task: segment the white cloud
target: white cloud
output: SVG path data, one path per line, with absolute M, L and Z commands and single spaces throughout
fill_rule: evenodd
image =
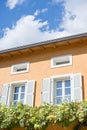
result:
M 53 5 L 54 4 L 66 1 L 64 0 L 52 0 Z
M 36 10 L 34 14 L 34 16 L 36 16 L 40 14 L 40 10 Z
M 49 23 L 47 21 L 43 22 L 41 21 L 43 20 L 36 19 L 36 16 L 43 10 L 37 11 L 36 11 L 37 13 L 33 15 L 28 15 L 23 17 L 16 22 L 16 25 L 13 25 L 12 28 L 5 28 L 4 31 L 4 35 L 1 39 L 0 37 L 0 49 L 4 49 L 9 48 L 26 44 L 30 44 L 51 39 L 53 39 L 66 36 L 69 35 L 80 33 L 87 32 L 87 10 L 86 12 L 87 6 L 87 0 L 81 1 L 83 0 L 66 0 L 64 4 L 64 7 L 65 11 L 63 16 L 63 20 L 61 24 L 60 25 L 60 29 L 58 28 L 55 30 L 53 30 L 49 31 Z M 40 28 L 45 28 L 44 27 L 48 29 L 42 32 Z M 62 28 L 63 31 L 58 31 Z
M 47 31 L 47 30 L 42 32 L 40 29 L 41 28 L 45 26 L 48 26 L 48 22 L 47 21 L 43 22 L 40 21 L 42 20 L 35 20 L 35 16 L 29 15 L 24 17 L 23 17 L 19 20 L 17 21 L 16 25 L 15 25 L 11 28 L 13 29 L 7 28 L 4 30 L 4 34 L 3 38 L 0 39 L 0 49 L 4 49 L 12 47 L 21 45 L 26 44 L 30 44 L 35 43 L 40 41 L 44 41 L 46 40 L 55 38 L 60 36 L 64 36 L 64 33 L 62 33 L 55 31 L 51 30 L 53 31 Z
M 15 8 L 16 5 L 18 5 L 22 4 L 25 0 L 7 0 L 7 4 L 6 2 L 7 7 L 9 7 L 9 9 L 13 10 L 11 9 Z
M 41 9 L 43 10 L 36 10 L 34 14 L 34 16 L 38 16 L 40 13 L 44 13 L 48 11 L 48 9 L 46 8 Z
M 46 8 L 44 8 L 40 11 L 43 13 L 47 12 L 49 10 Z
M 86 12 L 87 6 L 87 0 L 81 1 L 83 0 L 66 0 L 65 5 L 65 16 L 64 14 L 62 25 L 61 25 L 64 29 L 65 30 L 71 33 L 75 33 L 86 32 L 87 30 L 87 10 Z

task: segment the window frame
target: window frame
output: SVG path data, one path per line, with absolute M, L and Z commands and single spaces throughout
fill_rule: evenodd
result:
M 55 102 L 58 102 L 56 100 L 58 99 L 56 98 L 61 98 L 62 99 L 61 103 L 64 101 L 69 102 L 68 98 L 67 100 L 66 97 L 70 97 L 71 99 L 71 81 L 69 76 L 67 79 L 67 77 L 63 79 L 62 78 L 54 81 L 55 86 L 54 87 L 54 104 L 59 104 Z M 56 84 L 57 82 L 61 82 L 62 84 L 61 88 L 56 88 Z M 65 86 L 65 81 L 66 81 L 69 80 L 70 82 L 70 86 L 68 87 Z M 66 88 L 70 88 L 70 94 L 65 94 Z M 56 95 L 57 90 L 61 90 L 62 91 L 61 95 Z
M 55 75 L 50 77 L 44 78 L 43 77 L 42 84 L 42 93 L 41 91 L 42 99 L 41 104 L 43 104 L 43 102 L 51 103 L 53 105 L 54 104 L 55 105 L 53 100 L 54 98 L 53 99 L 54 93 L 54 80 L 66 77 L 70 77 L 71 83 L 71 102 L 82 101 L 83 99 L 82 83 L 82 74 L 80 73 L 68 73 L 70 74 Z
M 20 80 L 18 81 L 10 82 L 10 86 L 12 86 L 9 88 L 12 88 L 12 93 L 10 89 L 9 91 L 9 93 L 8 97 L 11 95 L 9 94 L 13 95 L 9 98 L 8 99 L 8 103 L 9 105 L 8 106 L 12 105 L 9 103 L 12 103 L 14 100 L 14 88 L 18 85 L 25 85 L 25 95 L 26 95 L 27 92 L 27 88 L 28 80 Z M 24 103 L 22 104 L 26 104 L 26 96 L 25 97 L 24 99 Z M 19 102 L 20 102 L 20 101 L 19 100 Z
M 2 86 L 1 101 L 1 103 L 9 107 L 12 105 L 13 99 L 13 94 L 14 90 L 12 86 L 13 85 L 19 83 L 17 84 L 22 83 L 26 83 L 26 87 L 25 90 L 26 88 L 25 95 L 25 100 L 24 104 L 28 105 L 33 107 L 35 102 L 34 98 L 35 96 L 35 80 L 19 80 L 21 81 L 16 81 L 4 84 Z
M 71 96 L 70 94 L 71 98 L 71 102 L 74 98 L 73 95 L 73 90 L 72 92 L 73 86 L 72 88 L 73 84 L 72 79 L 73 74 L 65 74 L 63 75 L 53 76 L 49 79 L 51 79 L 51 103 L 55 105 L 59 105 L 61 104 L 56 104 L 54 98 L 55 100 L 55 82 L 59 80 L 64 80 L 69 79 L 71 83 L 71 87 L 70 85 L 71 89 Z
M 24 97 L 23 101 L 24 99 L 23 105 L 25 103 L 25 99 L 26 89 L 26 83 L 18 83 L 20 84 L 16 83 L 12 85 L 13 89 L 13 102 L 18 101 L 16 102 L 21 102 L 21 98 L 20 97 L 22 93 L 24 93 Z M 21 87 L 24 86 L 25 87 L 25 91 L 23 92 L 21 92 Z M 15 95 L 18 94 L 18 100 L 14 100 L 14 96 L 15 98 L 14 94 Z M 18 87 L 19 87 L 19 92 L 15 93 L 15 88 Z
M 29 72 L 29 62 L 25 62 L 23 63 L 15 64 L 11 66 L 11 74 L 19 74 Z M 13 70 L 15 69 L 13 68 L 18 67 L 22 68 L 20 67 L 24 65 L 26 65 L 26 70 L 16 71 Z
M 62 55 L 61 56 L 56 56 L 56 57 L 51 58 L 51 68 L 63 67 L 63 66 L 69 66 L 72 65 L 72 54 Z M 58 62 L 58 60 L 61 60 L 61 58 L 69 58 L 69 63 L 65 63 L 63 64 L 63 63 L 59 64 L 59 65 L 54 64 L 54 62 Z M 60 62 L 60 61 L 59 61 Z M 62 62 L 63 62 L 63 61 Z

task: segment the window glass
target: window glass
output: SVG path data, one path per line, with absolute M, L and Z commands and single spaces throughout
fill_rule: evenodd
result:
M 17 103 L 17 102 L 21 102 L 24 103 L 25 93 L 25 86 L 24 85 L 20 85 L 16 87 L 14 87 L 14 104 L 16 107 Z
M 11 74 L 15 74 L 20 73 L 28 72 L 29 68 L 29 63 L 25 62 L 27 63 L 23 63 L 14 65 L 11 66 Z
M 70 87 L 70 80 L 65 80 L 65 87 Z
M 14 100 L 18 100 L 18 94 L 14 94 Z
M 56 103 L 57 104 L 61 104 L 62 102 L 62 97 L 57 97 L 56 100 L 55 104 Z
M 20 98 L 20 99 L 24 99 L 24 93 L 21 93 Z
M 55 104 L 59 104 L 63 102 L 70 102 L 71 100 L 71 83 L 70 79 L 62 79 L 59 81 L 56 80 L 55 83 L 56 81 L 55 86 L 55 92 L 54 90 L 55 94 L 53 95 L 55 95 L 54 99 L 55 97 Z
M 18 93 L 19 91 L 19 87 L 15 87 L 15 93 Z
M 52 68 L 59 67 L 63 66 L 72 65 L 72 55 L 63 55 L 65 56 L 60 56 L 52 58 L 51 61 L 51 66 Z
M 65 88 L 65 95 L 70 95 L 71 93 L 71 89 L 69 88 Z
M 22 86 L 21 88 L 21 92 L 25 92 L 25 86 Z
M 56 88 L 62 88 L 62 81 L 58 81 L 57 83 L 56 81 Z
M 62 89 L 57 89 L 56 92 L 56 96 L 61 96 L 62 94 Z

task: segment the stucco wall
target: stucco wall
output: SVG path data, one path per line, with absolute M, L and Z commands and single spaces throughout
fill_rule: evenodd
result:
M 83 89 L 84 97 L 83 97 L 86 101 L 87 97 L 87 62 L 87 45 L 86 43 L 82 44 L 77 43 L 79 44 L 75 46 L 74 44 L 73 46 L 69 45 L 63 46 L 55 48 L 48 48 L 35 51 L 30 53 L 28 52 L 24 54 L 18 55 L 15 54 L 14 56 L 8 56 L 4 58 L 0 61 L 0 89 L 2 85 L 2 84 L 11 82 L 21 80 L 35 80 L 36 82 L 36 86 L 35 101 L 35 105 L 40 105 L 41 103 L 41 93 L 42 83 L 42 79 L 45 78 L 52 76 L 71 73 L 77 73 L 81 72 L 82 73 L 83 83 Z M 65 55 L 68 54 L 72 54 L 73 61 L 73 65 L 72 66 L 68 66 L 56 68 L 51 68 L 51 58 L 57 56 Z M 29 72 L 28 73 L 18 74 L 13 75 L 9 72 L 11 72 L 11 65 L 20 63 L 24 63 L 22 62 L 29 62 L 30 64 Z

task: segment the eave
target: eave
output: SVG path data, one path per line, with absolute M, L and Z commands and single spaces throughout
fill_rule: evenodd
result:
M 2 50 L 0 52 L 0 58 L 2 58 L 6 56 L 13 56 L 17 54 L 18 55 L 24 54 L 26 52 L 31 52 L 29 53 L 34 52 L 38 50 L 42 50 L 41 49 L 43 50 L 49 48 L 55 48 L 66 45 L 81 44 L 83 44 L 86 40 L 87 42 L 87 33 L 83 33 L 83 34 L 74 35 L 66 37 L 55 39 L 42 42 L 40 42 L 32 44 L 22 46 L 18 47 L 16 47 L 8 49 Z

